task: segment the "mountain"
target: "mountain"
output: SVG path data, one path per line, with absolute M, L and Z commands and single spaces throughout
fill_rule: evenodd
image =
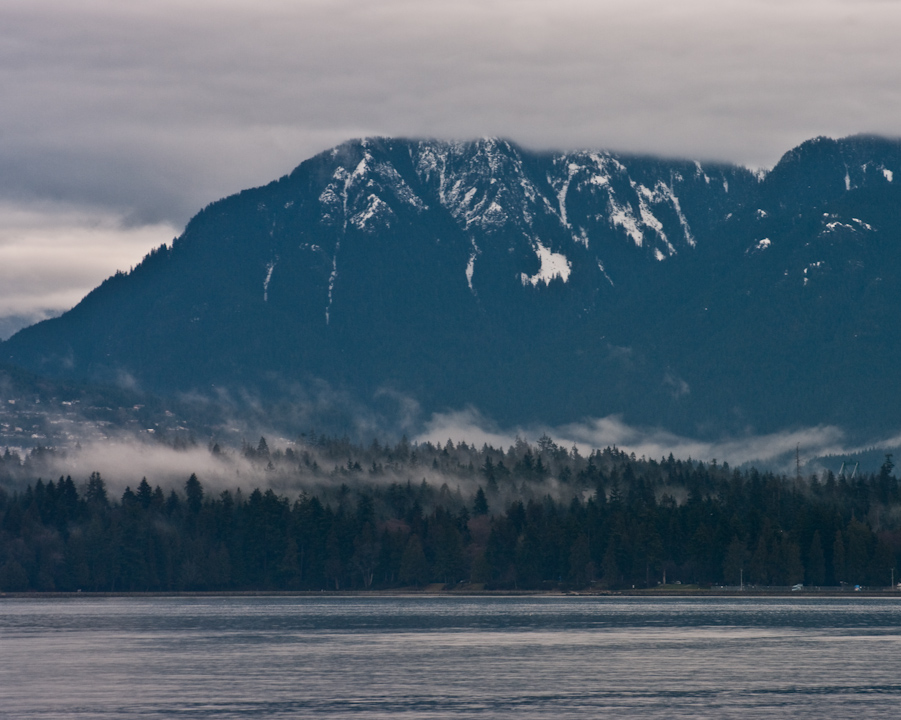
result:
M 472 407 L 501 424 L 564 423 L 617 413 L 627 421 L 701 436 L 831 423 L 862 432 L 897 428 L 901 375 L 895 369 L 901 320 L 901 173 L 901 141 L 858 135 L 840 140 L 815 138 L 790 151 L 766 174 L 735 166 L 597 152 L 535 153 L 495 138 L 466 143 L 388 139 L 354 140 L 306 161 L 284 178 L 213 203 L 195 216 L 180 237 L 152 252 L 132 271 L 112 276 L 69 312 L 21 331 L 0 345 L 1 361 L 56 379 L 115 385 L 162 395 L 241 399 L 292 423 L 292 409 L 303 405 L 302 420 L 341 423 L 362 408 L 399 418 Z

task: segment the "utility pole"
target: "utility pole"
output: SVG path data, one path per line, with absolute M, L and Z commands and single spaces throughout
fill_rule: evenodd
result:
M 800 483 L 801 478 L 800 457 L 799 452 L 800 444 L 798 443 L 796 447 L 796 478 Z
M 743 568 L 740 568 L 740 592 L 743 592 Z

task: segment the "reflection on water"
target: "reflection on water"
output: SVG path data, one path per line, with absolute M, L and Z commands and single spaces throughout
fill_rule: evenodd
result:
M 901 694 L 901 599 L 720 599 L 368 597 L 222 598 L 0 599 L 0 718 L 240 718 L 261 717 L 460 718 L 717 717 L 899 717 Z

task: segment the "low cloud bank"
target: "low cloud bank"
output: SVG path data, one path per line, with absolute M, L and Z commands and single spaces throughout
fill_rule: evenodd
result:
M 797 451 L 806 472 L 816 472 L 825 468 L 821 459 L 828 456 L 844 456 L 882 449 L 889 451 L 901 447 L 901 433 L 862 443 L 850 442 L 844 429 L 829 425 L 798 429 L 775 433 L 722 438 L 715 440 L 701 440 L 677 434 L 662 428 L 645 428 L 628 425 L 618 415 L 592 419 L 556 427 L 536 425 L 513 428 L 501 428 L 474 410 L 473 409 L 434 415 L 415 441 L 443 442 L 451 438 L 503 447 L 514 443 L 518 437 L 532 443 L 545 434 L 564 447 L 574 445 L 584 454 L 595 448 L 616 447 L 628 453 L 655 459 L 664 458 L 670 454 L 679 459 L 726 462 L 733 466 L 755 465 L 779 471 L 794 472 Z
M 97 471 L 116 490 L 121 492 L 127 485 L 134 489 L 145 476 L 152 485 L 159 485 L 165 488 L 182 487 L 192 472 L 197 474 L 209 490 L 242 487 L 246 488 L 258 485 L 257 479 L 262 473 L 238 453 L 212 454 L 206 446 L 195 446 L 176 450 L 169 446 L 122 437 L 101 442 L 93 442 L 67 454 L 52 464 L 61 471 L 64 467 L 68 475 L 82 479 Z
M 883 453 L 901 448 L 901 433 L 864 443 L 852 443 L 841 428 L 830 426 L 797 429 L 779 433 L 701 440 L 662 429 L 631 426 L 615 415 L 555 427 L 538 425 L 504 428 L 472 409 L 433 415 L 418 433 L 409 433 L 413 447 L 427 443 L 450 450 L 449 465 L 438 467 L 423 461 L 392 460 L 383 443 L 398 444 L 400 433 L 410 430 L 415 409 L 390 397 L 405 421 L 390 430 L 362 422 L 357 440 L 335 437 L 321 442 L 316 436 L 292 435 L 246 419 L 243 423 L 233 420 L 210 440 L 202 439 L 173 417 L 174 427 L 137 431 L 111 429 L 109 423 L 92 421 L 82 416 L 47 415 L 46 424 L 57 428 L 57 442 L 48 450 L 13 449 L 25 463 L 7 477 L 13 487 L 43 477 L 46 481 L 67 474 L 80 484 L 96 471 L 106 480 L 112 493 L 118 495 L 129 485 L 133 490 L 143 478 L 165 489 L 182 488 L 188 477 L 195 472 L 209 493 L 267 488 L 291 495 L 301 491 L 333 491 L 343 484 L 427 482 L 439 486 L 445 483 L 470 494 L 476 490 L 482 476 L 465 467 L 482 463 L 478 452 L 456 452 L 464 442 L 475 451 L 486 445 L 501 451 L 525 442 L 535 446 L 544 435 L 566 450 L 574 446 L 584 458 L 593 450 L 611 447 L 648 459 L 675 458 L 766 469 L 793 475 L 798 451 L 804 475 L 829 470 L 837 472 L 844 457 L 857 455 L 865 471 L 877 469 Z M 552 492 L 555 481 L 552 475 L 541 492 Z M 267 438 L 264 451 L 256 452 L 262 434 Z M 435 453 L 423 447 L 421 454 Z

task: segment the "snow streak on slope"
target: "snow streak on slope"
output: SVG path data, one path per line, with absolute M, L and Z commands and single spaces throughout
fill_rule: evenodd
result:
M 638 196 L 639 202 L 639 210 L 642 224 L 651 230 L 656 234 L 666 247 L 668 251 L 668 255 L 674 255 L 676 251 L 665 234 L 663 225 L 651 210 L 650 203 L 657 201 L 657 196 L 655 192 L 644 186 L 633 182 L 632 186 Z M 655 249 L 655 257 L 659 260 L 664 260 L 664 255 L 659 249 Z
M 465 274 L 470 291 L 474 291 L 472 280 L 474 273 L 474 269 L 476 254 L 474 251 L 470 256 L 466 267 Z
M 582 169 L 580 165 L 573 162 L 567 163 L 567 173 L 565 181 L 561 184 L 557 193 L 558 204 L 561 223 L 568 228 L 572 228 L 567 218 L 566 203 L 566 197 L 571 183 L 574 176 Z M 549 181 L 553 186 L 553 179 L 549 177 Z
M 611 287 L 615 287 L 614 282 L 607 273 L 603 264 L 600 260 L 597 260 L 597 265 L 600 271 L 603 276 L 609 283 Z
M 264 291 L 263 296 L 264 302 L 268 302 L 268 290 L 272 275 L 274 269 L 277 263 L 277 259 L 267 264 L 266 269 L 266 275 L 264 281 L 263 287 Z
M 661 261 L 698 246 L 691 215 L 698 212 L 697 192 L 725 195 L 713 181 L 729 182 L 723 171 L 686 163 L 675 165 L 645 158 L 615 156 L 607 152 L 587 151 L 532 156 L 503 139 L 489 138 L 470 143 L 379 139 L 348 143 L 332 154 L 331 177 L 319 196 L 322 224 L 339 231 L 328 279 L 327 323 L 340 266 L 337 256 L 338 245 L 351 231 L 376 236 L 401 232 L 415 215 L 443 210 L 463 233 L 467 247 L 460 265 L 469 291 L 476 296 L 480 284 L 498 282 L 505 262 L 524 286 L 547 287 L 554 278 L 567 282 L 574 267 L 582 268 L 596 288 L 612 286 L 609 271 L 616 275 L 629 257 Z M 533 251 L 541 264 L 537 273 L 520 266 Z M 693 192 L 684 206 L 680 195 Z M 484 273 L 476 267 L 490 259 Z M 499 256 L 499 241 L 508 252 Z M 598 263 L 601 255 L 608 264 L 607 269 Z
M 471 292 L 475 293 L 472 281 L 473 275 L 474 275 L 475 261 L 480 252 L 481 252 L 478 246 L 476 245 L 475 240 L 472 240 L 472 250 L 470 254 L 465 273 L 467 280 L 468 287 Z
M 325 312 L 326 325 L 330 324 L 330 314 L 333 298 L 333 293 L 338 273 L 337 268 L 337 262 L 338 252 L 340 248 L 340 241 L 336 243 L 335 250 L 332 260 L 332 268 L 328 282 L 328 300 Z
M 340 225 L 345 230 L 350 225 L 361 231 L 372 233 L 390 227 L 397 216 L 395 209 L 406 205 L 411 207 L 417 212 L 428 210 L 428 205 L 416 194 L 398 171 L 389 163 L 375 158 L 374 143 L 364 140 L 359 143 L 363 155 L 350 171 L 349 166 L 341 165 L 335 169 L 331 181 L 319 196 L 319 200 L 323 207 L 322 222 L 335 224 L 340 216 Z M 353 151 L 353 143 L 348 143 L 343 149 Z
M 639 223 L 632 212 L 632 208 L 627 204 L 619 205 L 611 194 L 608 200 L 608 214 L 609 222 L 615 227 L 619 227 L 625 231 L 627 235 L 631 238 L 637 247 L 642 247 L 644 239 L 644 235 L 639 226 Z M 602 215 L 597 219 L 602 219 Z
M 597 152 L 579 152 L 554 157 L 553 170 L 546 179 L 555 192 L 560 222 L 570 231 L 574 242 L 590 247 L 591 235 L 585 226 L 597 222 L 622 231 L 636 247 L 649 249 L 655 258 L 669 257 L 677 253 L 677 249 L 669 239 L 668 232 L 677 230 L 688 247 L 695 248 L 696 241 L 675 189 L 675 183 L 683 181 L 680 173 L 670 172 L 668 181 L 656 178 L 651 186 L 647 186 L 645 181 L 636 180 L 625 163 L 611 155 Z M 570 208 L 569 199 L 577 196 L 592 207 L 602 207 L 604 212 L 578 217 Z M 679 225 L 668 230 L 661 217 L 675 217 Z M 709 177 L 699 169 L 698 174 L 709 186 Z M 648 241 L 655 238 L 661 246 L 656 248 Z M 658 216 L 657 208 L 664 213 Z

